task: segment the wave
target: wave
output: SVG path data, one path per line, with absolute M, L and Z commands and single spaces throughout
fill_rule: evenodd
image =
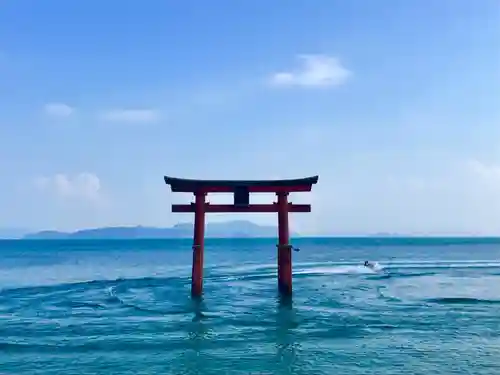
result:
M 0 296 L 5 297 L 12 297 L 18 294 L 29 293 L 41 296 L 48 295 L 52 295 L 57 293 L 61 293 L 81 291 L 109 288 L 116 288 L 125 285 L 128 289 L 133 288 L 144 288 L 160 286 L 164 286 L 169 284 L 173 284 L 186 283 L 189 279 L 181 277 L 142 277 L 138 278 L 118 278 L 113 280 L 103 279 L 86 281 L 72 282 L 63 282 L 51 285 L 29 286 L 25 286 L 5 288 L 0 290 Z
M 154 350 L 176 350 L 182 347 L 183 341 L 174 339 L 156 339 L 156 341 L 151 340 L 137 339 L 133 341 L 129 339 L 125 342 L 118 340 L 115 341 L 103 339 L 95 340 L 89 339 L 86 343 L 69 345 L 61 344 L 48 344 L 20 343 L 0 341 L 0 352 L 12 354 L 23 353 L 37 353 L 35 354 L 45 353 L 49 354 L 54 352 L 61 353 L 87 353 L 93 351 L 97 351 L 102 353 L 122 351 L 127 353 L 134 352 L 150 352 Z
M 81 270 L 76 267 L 64 267 L 64 271 L 56 267 L 45 270 L 45 274 L 51 274 L 50 279 L 35 272 L 28 272 L 24 269 L 9 270 L 9 278 L 14 281 L 7 283 L 3 283 L 0 269 L 0 284 L 4 285 L 0 290 L 0 295 L 17 290 L 31 290 L 41 293 L 63 292 L 67 288 L 107 287 L 126 282 L 131 288 L 136 284 L 142 288 L 159 286 L 167 283 L 184 284 L 189 283 L 190 277 L 190 271 L 187 267 L 180 273 L 178 267 L 173 268 L 171 273 L 168 267 L 163 267 L 160 273 L 157 269 L 145 269 L 133 270 L 129 267 L 130 273 L 123 270 L 110 270 L 107 274 L 100 269 L 93 274 L 88 268 Z M 300 278 L 327 275 L 364 275 L 372 280 L 380 280 L 392 278 L 406 278 L 435 275 L 442 270 L 451 269 L 455 270 L 466 269 L 500 269 L 500 262 L 477 260 L 470 261 L 430 260 L 415 260 L 380 261 L 379 267 L 375 271 L 365 267 L 359 262 L 295 262 L 293 269 L 293 276 Z M 277 269 L 276 264 L 266 263 L 251 263 L 230 267 L 226 264 L 222 267 L 213 266 L 206 268 L 205 280 L 221 281 L 244 280 L 263 280 L 276 277 Z
M 435 272 L 427 272 L 413 273 L 393 272 L 394 273 L 389 273 L 379 274 L 372 276 L 369 277 L 370 280 L 381 280 L 395 278 L 410 278 L 428 276 L 433 276 L 438 274 Z
M 500 300 L 481 299 L 477 298 L 463 297 L 442 297 L 440 298 L 435 298 L 427 299 L 426 302 L 440 304 L 457 304 L 464 305 L 485 304 L 500 304 Z
M 448 268 L 459 269 L 471 269 L 494 268 L 500 268 L 500 262 L 451 262 L 447 263 L 441 262 L 440 263 L 436 262 L 432 263 L 431 262 L 427 263 L 394 263 L 390 264 L 385 268 L 394 269 L 398 268 L 403 269 L 444 269 Z
M 340 266 L 331 266 L 315 267 L 307 269 L 300 269 L 292 273 L 295 275 L 314 275 L 321 274 L 319 275 L 336 274 L 372 274 L 377 272 L 361 265 L 342 265 Z
M 380 268 L 477 268 L 500 267 L 500 262 L 488 260 L 414 260 L 383 260 L 376 262 Z M 214 266 L 209 269 L 216 272 L 237 273 L 273 269 L 277 267 L 276 263 L 250 263 L 242 265 L 234 266 L 225 265 L 222 267 Z M 362 262 L 348 261 L 328 261 L 326 262 L 294 262 L 294 268 L 308 268 L 312 269 L 318 267 L 332 267 L 345 266 L 350 268 L 355 267 L 363 267 Z
M 114 304 L 119 305 L 124 308 L 128 308 L 140 312 L 152 314 L 160 314 L 162 315 L 166 313 L 163 311 L 159 311 L 142 307 L 135 304 L 129 303 L 127 302 L 116 294 L 116 286 L 112 286 L 107 289 L 109 296 L 105 301 L 113 305 Z

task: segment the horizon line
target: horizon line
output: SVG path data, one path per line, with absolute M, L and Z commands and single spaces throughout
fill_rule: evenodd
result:
M 448 235 L 392 235 L 383 236 L 364 234 L 358 235 L 301 235 L 291 236 L 292 239 L 368 239 L 375 240 L 414 239 L 496 239 L 500 240 L 500 235 L 460 235 L 462 234 Z M 0 241 L 125 241 L 148 240 L 188 240 L 192 241 L 192 237 L 145 237 L 123 238 L 59 238 L 55 239 L 47 238 L 24 238 L 24 236 L 19 238 L 0 238 Z M 276 239 L 277 237 L 271 236 L 244 236 L 240 237 L 234 236 L 227 236 L 221 237 L 207 236 L 206 240 L 263 240 Z

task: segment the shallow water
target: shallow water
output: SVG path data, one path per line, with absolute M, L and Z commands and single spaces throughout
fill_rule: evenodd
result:
M 500 374 L 500 240 L 392 239 L 301 239 L 294 242 L 302 250 L 294 254 L 294 294 L 292 300 L 281 300 L 276 294 L 275 240 L 208 240 L 205 255 L 206 269 L 204 301 L 198 302 L 189 299 L 191 253 L 189 240 L 126 241 L 0 241 L 0 373 L 5 374 L 360 374 Z M 377 261 L 383 269 L 377 273 L 361 266 L 365 259 Z

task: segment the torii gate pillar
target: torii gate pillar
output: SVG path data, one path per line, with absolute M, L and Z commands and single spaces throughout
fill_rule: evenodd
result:
M 292 293 L 292 247 L 289 243 L 289 233 L 288 198 L 288 193 L 283 192 L 281 193 L 277 193 L 278 223 L 278 250 L 277 254 L 278 262 L 278 289 L 281 294 L 288 295 Z
M 203 288 L 203 275 L 204 253 L 204 243 L 205 221 L 205 193 L 197 193 L 195 196 L 195 216 L 194 225 L 193 248 L 191 294 L 194 296 L 201 296 Z
M 256 180 L 252 181 L 230 180 L 195 180 L 175 178 L 164 176 L 165 183 L 171 186 L 172 192 L 189 192 L 194 194 L 196 202 L 189 204 L 180 204 L 172 205 L 172 212 L 195 213 L 193 244 L 192 280 L 191 293 L 193 297 L 200 297 L 203 292 L 204 235 L 205 227 L 205 214 L 212 212 L 242 213 L 257 212 L 278 213 L 278 242 L 277 246 L 278 280 L 278 289 L 281 295 L 290 296 L 292 292 L 292 247 L 289 242 L 289 212 L 311 212 L 311 206 L 307 204 L 293 204 L 288 202 L 289 192 L 308 192 L 312 190 L 312 185 L 317 183 L 319 176 L 290 180 Z M 208 193 L 234 193 L 234 204 L 208 204 L 205 199 Z M 277 197 L 277 202 L 269 204 L 250 204 L 249 199 L 250 193 L 275 193 Z

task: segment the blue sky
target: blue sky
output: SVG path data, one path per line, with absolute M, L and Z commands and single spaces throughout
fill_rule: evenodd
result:
M 305 234 L 356 234 L 381 231 L 426 234 L 500 234 L 500 6 L 497 0 L 471 0 L 305 1 L 118 1 L 6 0 L 0 8 L 0 170 L 2 186 L 0 197 L 0 227 L 19 227 L 31 229 L 70 229 L 107 225 L 144 225 L 167 226 L 192 217 L 170 213 L 171 202 L 189 202 L 190 196 L 174 197 L 162 181 L 163 174 L 197 178 L 283 178 L 321 175 L 311 195 L 292 197 L 296 203 L 312 202 L 313 213 L 293 215 L 293 228 Z M 275 223 L 275 216 L 268 215 L 236 216 L 262 223 Z M 209 220 L 227 220 L 235 217 L 213 215 Z M 256 202 L 273 201 L 272 195 L 256 198 Z M 228 201 L 229 197 L 212 197 L 211 202 Z

